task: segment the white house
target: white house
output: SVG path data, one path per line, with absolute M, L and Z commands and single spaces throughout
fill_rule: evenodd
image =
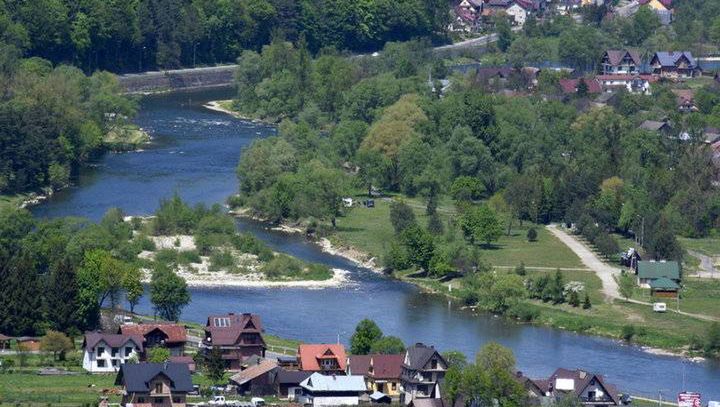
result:
M 89 332 L 85 334 L 83 345 L 83 368 L 89 372 L 98 373 L 105 373 L 118 371 L 121 365 L 125 363 L 134 356 L 139 357 L 143 350 L 143 338 L 138 336 L 117 334 L 106 334 L 95 332 Z
M 526 21 L 528 13 L 526 9 L 520 6 L 517 2 L 513 2 L 513 4 L 504 10 L 506 13 L 513 18 L 514 22 L 517 26 L 522 27 Z
M 308 404 L 317 407 L 331 406 L 358 405 L 359 401 L 361 395 L 367 392 L 364 376 L 359 375 L 341 376 L 335 375 L 323 375 L 318 373 L 314 373 L 300 383 L 303 393 L 299 400 L 304 404 Z

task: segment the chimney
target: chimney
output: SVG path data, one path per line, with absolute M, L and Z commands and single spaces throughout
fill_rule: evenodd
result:
M 587 372 L 586 372 L 582 370 L 579 371 L 579 376 L 582 380 L 583 379 L 587 376 Z

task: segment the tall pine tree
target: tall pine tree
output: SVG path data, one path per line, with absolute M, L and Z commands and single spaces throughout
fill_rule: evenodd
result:
M 47 295 L 48 313 L 48 318 L 56 330 L 67 333 L 69 329 L 77 326 L 78 319 L 76 310 L 77 306 L 77 298 L 78 292 L 74 269 L 71 262 L 66 258 L 61 258 L 52 268 L 46 291 Z
M 0 296 L 0 332 L 14 336 L 35 335 L 39 333 L 42 317 L 42 294 L 35 262 L 31 255 L 26 251 L 21 251 L 1 267 L 0 272 Z

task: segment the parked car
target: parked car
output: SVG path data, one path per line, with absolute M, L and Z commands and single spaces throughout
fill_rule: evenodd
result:
M 207 403 L 210 406 L 217 406 L 240 407 L 246 407 L 249 403 L 238 401 L 240 400 L 229 400 L 222 396 L 214 396 L 212 400 Z
M 659 303 L 653 303 L 653 311 L 656 312 L 660 312 L 662 313 L 667 311 L 667 304 L 665 303 L 661 303 L 657 302 Z

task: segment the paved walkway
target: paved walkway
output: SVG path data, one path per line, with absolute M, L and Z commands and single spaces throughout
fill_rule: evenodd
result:
M 618 286 L 615 276 L 619 276 L 622 272 L 618 269 L 610 266 L 602 261 L 588 248 L 574 237 L 563 230 L 559 228 L 555 224 L 547 225 L 547 229 L 573 251 L 581 260 L 583 264 L 596 273 L 601 280 L 602 284 L 602 289 L 607 302 L 611 302 L 615 298 L 620 298 Z
M 620 270 L 605 263 L 601 260 L 589 249 L 572 235 L 559 228 L 554 224 L 546 226 L 548 230 L 570 248 L 581 260 L 587 267 L 596 273 L 601 280 L 603 288 L 603 292 L 606 298 L 606 302 L 611 302 L 616 299 L 642 305 L 652 306 L 652 303 L 632 299 L 626 300 L 620 296 L 617 282 L 614 278 L 622 273 Z M 720 321 L 720 318 L 710 316 L 702 314 L 696 314 L 672 309 L 668 305 L 668 311 L 695 318 L 708 321 Z

